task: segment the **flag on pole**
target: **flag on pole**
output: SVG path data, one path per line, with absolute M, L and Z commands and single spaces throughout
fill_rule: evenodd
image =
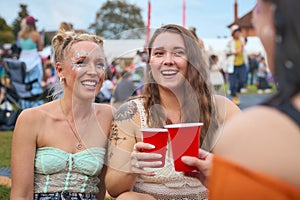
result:
M 186 25 L 186 2 L 187 1 L 183 0 L 182 11 L 182 26 L 185 27 Z
M 148 45 L 148 42 L 150 38 L 150 33 L 151 19 L 151 5 L 150 0 L 148 0 L 148 14 L 147 23 L 146 38 L 146 45 Z

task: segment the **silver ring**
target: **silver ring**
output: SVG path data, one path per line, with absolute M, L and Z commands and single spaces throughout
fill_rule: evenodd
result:
M 136 168 L 140 168 L 138 161 L 136 160 L 135 166 Z

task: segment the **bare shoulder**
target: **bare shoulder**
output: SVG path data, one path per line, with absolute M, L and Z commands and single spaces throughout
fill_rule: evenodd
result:
M 36 31 L 34 31 L 33 33 L 32 31 L 32 36 L 36 38 L 36 39 L 40 37 L 40 33 Z
M 219 130 L 220 134 L 219 140 L 215 148 L 215 153 L 220 154 L 226 155 L 227 151 L 231 151 L 232 148 L 226 148 L 228 145 L 235 144 L 235 146 L 240 146 L 241 143 L 238 141 L 242 141 L 246 139 L 250 142 L 249 140 L 253 138 L 259 138 L 258 134 L 261 138 L 262 134 L 268 134 L 268 131 L 261 133 L 263 129 L 264 130 L 268 128 L 267 124 L 269 123 L 269 118 L 271 113 L 274 112 L 272 109 L 262 106 L 259 106 L 247 109 L 242 112 L 234 116 Z
M 220 131 L 220 136 L 213 152 L 231 160 L 236 161 L 245 166 L 259 170 L 270 174 L 276 176 L 293 179 L 293 177 L 289 177 L 288 171 L 297 171 L 300 164 L 300 157 L 295 152 L 300 152 L 300 139 L 299 128 L 289 117 L 277 110 L 266 106 L 255 106 L 244 111 L 232 117 L 224 126 Z
M 24 123 L 22 122 L 28 123 L 39 122 L 41 119 L 42 114 L 43 116 L 43 112 L 40 112 L 44 110 L 39 107 L 34 107 L 36 108 L 29 108 L 21 111 L 20 115 L 18 117 L 17 122 L 21 122 Z
M 37 134 L 41 128 L 42 124 L 44 124 L 46 113 L 41 107 L 36 107 L 34 108 L 29 108 L 22 111 L 19 115 L 17 119 L 16 124 L 14 130 L 14 136 L 15 134 L 20 135 L 26 135 L 26 137 L 30 136 L 28 134 L 34 133 L 33 135 L 37 136 Z
M 97 109 L 97 114 L 103 115 L 109 118 L 112 118 L 113 117 L 115 112 L 115 108 L 108 104 L 100 103 L 95 103 L 95 105 Z
M 118 132 L 124 134 L 129 135 L 135 137 L 138 132 L 139 127 L 140 129 L 141 123 L 141 119 L 139 110 L 138 106 L 135 101 L 131 100 L 121 105 L 117 110 L 114 116 L 113 122 L 113 126 L 115 130 L 118 130 Z
M 132 100 L 129 101 L 121 105 L 117 110 L 115 114 L 114 120 L 116 121 L 120 121 L 133 120 L 137 115 L 138 117 L 140 113 L 139 112 L 137 104 Z
M 246 109 L 231 118 L 224 126 L 220 131 L 221 133 L 220 141 L 218 146 L 223 149 L 223 145 L 230 143 L 238 143 L 239 140 L 247 139 L 248 143 L 252 138 L 255 142 L 259 138 L 265 136 L 269 138 L 274 137 L 276 133 L 281 133 L 285 132 L 289 130 L 293 132 L 292 130 L 296 131 L 298 127 L 284 114 L 275 109 L 265 106 L 257 106 L 250 108 Z M 286 136 L 283 134 L 278 134 L 284 137 Z M 225 151 L 220 151 L 221 153 Z
M 220 121 L 222 122 L 226 121 L 233 116 L 241 112 L 240 108 L 234 104 L 231 100 L 224 96 L 220 95 L 214 95 L 214 98 L 216 105 L 217 110 L 220 116 Z
M 26 109 L 21 112 L 18 118 L 18 121 L 21 121 L 31 125 L 29 126 L 36 126 L 41 125 L 41 126 L 45 124 L 45 121 L 49 118 L 54 119 L 54 120 L 59 118 L 60 108 L 55 104 L 58 102 L 54 101 L 53 101 L 46 103 L 37 107 L 31 108 Z

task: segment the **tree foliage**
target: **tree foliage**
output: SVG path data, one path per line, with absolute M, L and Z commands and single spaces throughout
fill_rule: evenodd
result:
M 5 19 L 1 17 L 0 18 L 0 44 L 11 43 L 15 40 L 15 38 L 12 32 L 12 28 L 8 25 L 7 24 Z
M 98 35 L 102 36 L 106 39 L 139 39 L 143 37 L 145 32 L 145 25 L 141 15 L 141 9 L 133 4 L 127 3 L 126 0 L 107 0 L 97 12 L 96 14 L 96 18 L 95 22 L 90 25 L 89 29 L 94 31 Z

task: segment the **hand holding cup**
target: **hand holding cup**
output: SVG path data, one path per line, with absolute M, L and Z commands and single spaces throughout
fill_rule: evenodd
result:
M 161 158 L 162 157 L 161 154 L 153 153 L 149 153 L 143 152 L 146 150 L 150 150 L 155 148 L 155 146 L 154 145 L 142 142 L 137 142 L 134 146 L 133 150 L 131 154 L 131 169 L 132 173 L 144 175 L 153 176 L 156 174 L 152 171 L 143 169 L 145 168 L 149 169 L 150 168 L 154 168 L 161 165 L 162 164 L 161 161 L 154 161 Z

